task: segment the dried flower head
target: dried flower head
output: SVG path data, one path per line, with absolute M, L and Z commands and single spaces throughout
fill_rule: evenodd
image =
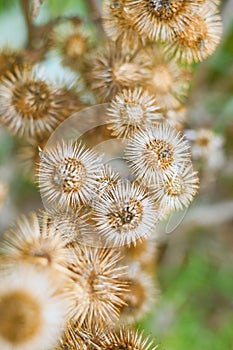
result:
M 119 182 L 118 185 L 113 188 L 107 193 L 100 197 L 98 202 L 95 203 L 94 212 L 96 222 L 99 233 L 104 239 L 108 245 L 117 246 L 136 244 L 137 239 L 141 240 L 149 235 L 150 231 L 154 226 L 158 220 L 158 213 L 155 208 L 149 194 L 141 187 L 127 182 Z
M 135 132 L 148 124 L 158 121 L 158 119 L 163 118 L 159 112 L 159 107 L 154 97 L 149 95 L 147 91 L 143 91 L 142 88 L 136 88 L 134 89 L 125 89 L 120 93 L 118 93 L 112 101 L 110 106 L 107 111 L 108 118 L 108 122 L 110 123 L 109 129 L 112 130 L 112 135 L 119 137 L 127 138 L 133 135 Z
M 149 336 L 145 337 L 143 336 L 143 332 L 132 330 L 121 326 L 121 328 L 117 330 L 111 329 L 105 330 L 105 333 L 103 335 L 103 339 L 101 342 L 101 349 L 105 350 L 120 350 L 118 349 L 127 350 L 157 350 L 159 345 L 155 345 L 154 339 L 151 339 Z
M 70 283 L 69 294 L 74 303 L 73 307 L 70 313 L 70 317 L 80 325 L 82 325 L 84 321 L 89 325 L 98 324 L 107 324 L 117 319 L 119 315 L 119 307 L 124 304 L 123 298 L 127 285 L 123 280 L 125 273 L 125 268 L 117 266 L 121 255 L 115 252 L 117 251 L 100 248 L 95 248 L 77 245 L 74 251 L 76 257 L 74 262 L 70 266 L 72 282 Z
M 67 326 L 65 331 L 63 337 L 60 342 L 60 346 L 55 350 L 68 350 L 66 349 L 73 350 L 100 350 L 100 345 L 99 347 L 100 340 L 101 328 L 96 325 L 92 325 L 91 329 L 87 324 L 82 325 L 82 327 L 81 327 L 73 322 L 70 322 Z
M 117 41 L 121 44 L 122 48 L 126 48 L 131 50 L 135 50 L 141 46 L 145 45 L 146 40 L 145 36 L 139 34 L 135 28 L 134 24 L 132 22 L 130 17 L 125 9 L 125 0 L 104 0 L 103 5 L 103 12 L 102 17 L 103 23 L 103 27 L 108 37 L 113 41 Z
M 190 154 L 188 152 L 189 146 L 187 142 L 181 134 L 167 124 L 162 122 L 159 126 L 138 131 L 129 142 L 126 151 L 126 156 L 133 173 L 138 177 L 143 179 L 149 182 L 156 179 L 158 177 L 162 178 L 175 170 L 190 158 Z
M 40 219 L 33 211 L 28 217 L 23 216 L 17 220 L 13 227 L 3 235 L 0 247 L 0 251 L 5 262 L 10 265 L 19 263 L 32 264 L 42 269 L 44 269 L 50 273 L 53 279 L 55 276 L 56 282 L 60 282 L 60 280 L 66 278 L 69 272 L 67 267 L 73 254 L 66 247 L 66 242 L 64 238 L 60 233 L 57 226 L 54 223 L 52 218 L 48 214 L 44 213 Z
M 126 6 L 128 15 L 131 19 L 139 33 L 146 36 L 152 40 L 161 40 L 165 41 L 172 38 L 174 35 L 174 30 L 180 29 L 184 28 L 185 24 L 189 22 L 193 15 L 193 13 L 196 9 L 200 2 L 199 0 L 130 0 L 126 0 Z
M 0 81 L 0 122 L 8 127 L 13 134 L 22 137 L 26 137 L 30 139 L 34 139 L 37 137 L 43 137 L 49 134 L 57 127 L 60 122 L 70 115 L 73 108 L 67 101 L 67 89 L 56 87 L 44 77 L 42 77 L 41 72 L 35 67 L 24 66 L 24 67 L 17 66 L 11 71 L 7 71 Z
M 83 57 L 89 50 L 90 43 L 90 39 L 88 33 L 80 23 L 75 23 L 67 22 L 69 23 L 64 23 L 58 27 L 57 27 L 52 36 L 53 38 L 54 44 L 57 50 L 62 57 L 62 61 L 63 65 L 68 66 L 76 70 L 80 69 L 82 66 Z
M 41 160 L 39 168 L 39 184 L 41 194 L 44 200 L 51 204 L 66 208 L 70 206 L 75 207 L 86 203 L 92 199 L 94 195 L 95 188 L 98 184 L 97 179 L 97 173 L 101 166 L 101 157 L 91 150 L 86 148 L 82 144 L 69 141 L 65 142 L 63 141 L 55 146 L 47 149 L 41 154 Z
M 220 41 L 222 32 L 222 26 L 221 17 L 214 6 L 210 6 L 208 2 L 205 2 L 204 5 L 200 6 L 198 10 L 193 14 L 192 21 L 188 24 L 181 30 L 177 30 L 175 39 L 169 44 L 168 44 L 166 49 L 170 57 L 172 56 L 177 60 L 179 60 L 184 63 L 190 63 L 195 62 L 202 61 L 212 54 L 215 50 Z
M 213 170 L 221 169 L 224 164 L 225 160 L 223 149 L 224 140 L 222 136 L 215 134 L 212 130 L 205 128 L 201 128 L 196 130 L 186 130 L 185 133 L 188 139 L 192 141 L 192 145 L 191 150 L 193 159 L 200 160 L 204 163 L 205 167 L 208 167 Z
M 195 171 L 193 171 L 192 165 L 186 165 L 188 166 L 181 167 L 177 170 L 167 176 L 167 178 L 158 180 L 152 187 L 152 191 L 156 199 L 160 200 L 163 205 L 173 210 L 181 210 L 185 207 L 188 207 L 193 198 L 197 192 L 199 185 L 199 180 Z
M 49 350 L 58 340 L 61 335 L 64 326 L 65 314 L 67 305 L 64 299 L 54 293 L 54 289 L 48 277 L 45 273 L 39 272 L 30 267 L 15 266 L 12 270 L 1 271 L 0 276 L 0 348 L 6 350 L 42 350 Z
M 148 68 L 149 63 L 143 52 L 140 52 L 133 54 L 127 51 L 123 52 L 117 45 L 110 44 L 105 51 L 100 52 L 92 63 L 92 67 L 90 78 L 92 87 L 102 100 L 106 101 L 112 98 L 120 91 L 124 88 L 133 88 L 142 85 L 145 78 L 148 74 Z
M 126 304 L 121 307 L 120 314 L 120 321 L 127 323 L 133 323 L 138 320 L 139 320 L 151 309 L 152 305 L 155 300 L 155 295 L 159 293 L 155 289 L 155 285 L 152 276 L 145 272 L 136 264 L 133 264 L 128 267 L 127 273 L 127 277 L 125 279 L 128 284 L 129 291 L 126 292 L 124 296 L 124 300 Z
M 170 109 L 179 108 L 181 103 L 185 100 L 190 86 L 191 75 L 191 71 L 189 68 L 180 66 L 172 59 L 168 60 L 160 46 L 155 46 L 157 47 L 147 49 L 148 58 L 151 62 L 149 78 L 147 85 L 148 91 L 156 97 L 157 102 L 159 106 L 166 110 Z

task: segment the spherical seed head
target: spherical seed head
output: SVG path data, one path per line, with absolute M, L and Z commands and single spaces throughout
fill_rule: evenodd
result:
M 68 23 L 64 23 L 56 28 L 52 35 L 52 39 L 54 42 L 55 47 L 60 55 L 62 56 L 62 61 L 63 65 L 68 66 L 76 70 L 81 68 L 81 62 L 83 57 L 89 50 L 89 42 L 90 40 L 89 35 L 85 29 L 79 24 L 70 23 L 70 22 Z
M 190 81 L 192 76 L 190 68 L 179 66 L 173 58 L 168 60 L 160 46 L 155 46 L 157 47 L 147 49 L 148 58 L 151 62 L 150 71 L 150 77 L 147 84 L 147 88 L 150 93 L 154 95 L 156 99 L 159 106 L 165 110 L 179 108 L 181 103 L 185 101 L 190 85 Z
M 82 325 L 82 327 L 81 327 L 77 324 L 70 322 L 66 328 L 62 339 L 61 340 L 60 345 L 56 350 L 96 350 L 100 349 L 98 345 L 99 341 L 100 329 L 97 325 L 93 325 L 91 328 L 86 324 Z
M 134 137 L 130 140 L 126 150 L 126 156 L 133 173 L 138 177 L 143 178 L 143 180 L 149 182 L 155 180 L 158 176 L 163 178 L 191 158 L 188 152 L 189 147 L 187 142 L 184 139 L 182 135 L 166 123 L 161 123 L 159 126 L 143 130 L 135 133 Z
M 47 274 L 35 270 L 31 267 L 24 267 L 17 265 L 12 269 L 0 272 L 0 348 L 6 350 L 27 350 L 32 349 L 39 350 L 43 348 L 45 350 L 51 349 L 52 345 L 56 344 L 62 332 L 67 304 L 62 298 L 54 294 L 54 289 L 49 280 Z
M 212 130 L 205 128 L 201 128 L 196 130 L 186 130 L 185 132 L 187 137 L 192 143 L 191 147 L 192 155 L 193 159 L 198 160 L 206 167 L 207 167 L 213 171 L 220 169 L 224 166 L 225 160 L 224 150 L 223 149 L 224 139 L 221 135 L 215 134 Z
M 149 39 L 157 41 L 157 40 L 161 40 L 165 41 L 174 37 L 174 30 L 178 28 L 183 28 L 186 22 L 187 24 L 192 16 L 193 12 L 201 1 L 187 0 L 126 0 L 127 12 L 139 33 L 147 36 Z
M 24 67 L 17 66 L 11 71 L 7 71 L 2 78 L 0 84 L 0 120 L 2 124 L 6 125 L 13 134 L 21 137 L 25 137 L 31 139 L 40 138 L 51 133 L 58 125 L 63 120 L 71 113 L 71 106 L 66 102 L 67 94 L 62 88 L 54 87 L 53 84 L 48 82 L 45 77 L 43 78 L 40 71 L 36 67 L 22 66 Z
M 211 6 L 207 2 L 203 5 L 199 7 L 198 11 L 194 12 L 193 17 L 190 23 L 186 27 L 181 30 L 177 30 L 176 37 L 172 43 L 168 44 L 166 50 L 170 57 L 172 56 L 183 63 L 190 63 L 202 61 L 212 54 L 215 50 L 221 39 L 222 29 L 222 25 L 221 18 L 217 11 L 215 7 Z
M 4 260 L 10 265 L 19 263 L 35 265 L 37 268 L 45 270 L 51 275 L 54 281 L 58 282 L 58 287 L 63 279 L 67 277 L 68 271 L 67 267 L 70 261 L 72 255 L 66 246 L 66 242 L 55 225 L 52 218 L 45 213 L 40 219 L 35 213 L 32 213 L 27 217 L 22 216 L 15 224 L 11 231 L 6 232 L 3 236 L 0 246 L 0 251 Z
M 75 207 L 84 203 L 85 205 L 94 196 L 95 188 L 98 184 L 96 175 L 101 166 L 101 157 L 91 150 L 87 149 L 79 143 L 80 144 L 70 141 L 62 142 L 51 148 L 45 150 L 42 154 L 39 169 L 39 184 L 42 197 L 48 204 L 57 205 L 62 208 Z
M 143 51 L 133 55 L 132 53 L 126 51 L 124 52 L 116 45 L 111 44 L 104 52 L 99 53 L 99 54 L 92 63 L 92 70 L 90 76 L 92 87 L 103 101 L 106 101 L 112 98 L 120 91 L 124 88 L 129 88 L 141 86 L 145 78 L 148 74 L 148 68 L 149 62 L 145 58 Z
M 159 107 L 154 97 L 148 94 L 148 92 L 142 90 L 142 88 L 137 88 L 133 89 L 125 89 L 120 93 L 118 93 L 112 101 L 110 106 L 107 111 L 108 119 L 110 124 L 109 128 L 114 136 L 126 138 L 132 136 L 135 132 L 148 124 L 158 121 L 162 117 L 159 111 Z
M 197 176 L 197 173 L 193 171 L 192 165 L 187 165 L 180 168 L 172 174 L 172 173 L 165 179 L 161 179 L 155 183 L 152 187 L 152 191 L 156 199 L 160 200 L 163 205 L 173 210 L 181 210 L 185 207 L 188 207 L 190 203 L 193 199 L 198 189 L 199 185 L 199 180 Z
M 128 284 L 129 291 L 124 294 L 124 301 L 127 303 L 121 307 L 120 314 L 120 320 L 125 323 L 133 323 L 138 320 L 139 320 L 150 310 L 155 299 L 155 287 L 152 276 L 145 272 L 136 264 L 131 264 L 127 270 L 127 275 L 126 280 Z
M 155 344 L 154 340 L 149 337 L 143 337 L 143 332 L 133 330 L 123 327 L 117 330 L 111 329 L 106 330 L 103 335 L 103 339 L 101 342 L 102 350 L 106 349 L 117 350 L 121 349 L 124 350 L 150 350 L 148 349 L 154 350 L 158 349 L 158 345 Z
M 94 214 L 99 233 L 104 239 L 107 245 L 118 247 L 124 245 L 136 244 L 137 239 L 141 240 L 147 236 L 158 220 L 158 213 L 155 209 L 152 201 L 148 193 L 142 188 L 129 183 L 119 182 L 118 185 L 111 189 L 108 193 L 104 194 L 94 206 Z
M 123 298 L 127 285 L 123 280 L 125 273 L 125 268 L 117 266 L 120 256 L 116 251 L 100 248 L 100 249 L 82 246 L 76 246 L 74 251 L 76 255 L 75 261 L 70 267 L 72 274 L 72 281 L 70 285 L 70 298 L 75 302 L 70 314 L 70 318 L 82 325 L 84 321 L 89 325 L 98 324 L 103 325 L 117 320 L 119 313 L 119 307 L 124 304 Z
M 130 18 L 125 10 L 125 0 L 105 0 L 103 3 L 103 12 L 102 17 L 103 23 L 103 27 L 109 39 L 119 42 L 122 48 L 126 48 L 131 50 L 135 50 L 140 47 L 144 45 L 146 41 L 146 37 L 140 34 L 136 31 L 135 27 Z

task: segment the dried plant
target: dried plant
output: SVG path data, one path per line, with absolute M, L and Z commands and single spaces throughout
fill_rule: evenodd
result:
M 198 191 L 200 181 L 192 163 L 197 160 L 213 168 L 215 159 L 221 164 L 223 140 L 208 128 L 192 129 L 192 125 L 188 125 L 188 107 L 186 103 L 193 75 L 192 63 L 204 60 L 215 51 L 221 37 L 222 26 L 218 8 L 220 0 L 103 0 L 102 28 L 100 24 L 100 10 L 95 1 L 89 0 L 90 14 L 84 19 L 77 16 L 61 16 L 39 25 L 35 19 L 43 1 L 22 0 L 22 8 L 27 28 L 27 39 L 23 48 L 16 50 L 5 48 L 0 50 L 0 124 L 28 145 L 20 150 L 24 165 L 36 173 L 36 181 L 46 210 L 20 217 L 12 228 L 3 234 L 0 245 L 0 348 L 4 350 L 111 350 L 156 350 L 160 345 L 139 331 L 124 327 L 122 323 L 132 324 L 143 317 L 157 298 L 159 288 L 154 283 L 154 273 L 158 258 L 157 223 L 167 219 L 168 214 L 188 207 Z M 60 61 L 58 65 L 62 77 L 60 81 L 41 68 L 52 58 L 51 52 Z M 125 146 L 121 156 L 119 169 L 107 163 L 118 147 L 107 142 L 112 141 Z M 78 123 L 73 122 L 81 108 L 102 102 L 109 104 L 85 110 L 83 115 L 79 114 Z M 0 207 L 7 193 L 8 183 L 0 180 Z M 62 134 L 68 124 L 72 126 L 72 135 Z M 95 149 L 103 149 L 105 154 L 99 154 Z M 125 177 L 120 166 L 128 171 Z

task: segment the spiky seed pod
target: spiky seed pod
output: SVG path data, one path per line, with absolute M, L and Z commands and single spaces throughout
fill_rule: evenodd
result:
M 92 63 L 92 69 L 89 78 L 91 82 L 91 86 L 102 101 L 108 101 L 124 88 L 133 88 L 142 85 L 148 75 L 148 69 L 149 63 L 143 52 L 140 52 L 133 54 L 127 51 L 124 52 L 116 45 L 110 43 L 106 50 L 98 54 Z
M 161 203 L 172 210 L 181 210 L 185 207 L 188 207 L 190 203 L 193 199 L 199 187 L 199 180 L 197 176 L 197 172 L 193 171 L 192 165 L 188 165 L 178 169 L 172 173 L 166 178 L 158 180 L 152 187 L 152 191 L 155 198 L 161 201 Z
M 212 54 L 215 50 L 221 39 L 222 29 L 222 24 L 221 17 L 217 11 L 214 7 L 210 6 L 208 2 L 206 2 L 193 14 L 192 21 L 181 30 L 177 30 L 175 39 L 171 43 L 167 45 L 166 50 L 169 56 L 184 63 L 190 63 L 202 61 Z
M 162 48 L 157 45 L 156 47 L 147 49 L 148 60 L 151 62 L 150 68 L 150 72 L 148 82 L 146 87 L 150 93 L 150 94 L 154 95 L 159 106 L 165 110 L 179 108 L 182 102 L 184 102 L 188 92 L 190 86 L 190 82 L 192 75 L 190 69 L 186 67 L 182 67 L 177 64 L 175 60 L 171 59 L 167 59 Z
M 120 321 L 126 323 L 133 323 L 139 320 L 151 309 L 152 305 L 156 299 L 155 298 L 158 292 L 155 288 L 155 284 L 153 280 L 152 276 L 142 270 L 137 263 L 129 265 L 127 271 L 127 275 L 126 279 L 125 279 L 129 286 L 129 291 L 124 294 L 124 301 L 127 303 L 121 307 L 120 314 Z
M 84 321 L 90 326 L 97 324 L 103 325 L 116 321 L 119 315 L 119 308 L 124 304 L 123 297 L 124 294 L 127 289 L 127 285 L 123 280 L 125 273 L 125 268 L 116 266 L 118 265 L 120 258 L 120 254 L 116 253 L 116 251 L 102 248 L 94 248 L 81 245 L 75 248 L 74 252 L 76 257 L 74 263 L 70 266 L 72 282 L 70 283 L 69 292 L 70 298 L 75 302 L 69 316 L 80 325 L 82 325 Z
M 187 137 L 192 143 L 191 150 L 193 159 L 198 160 L 204 162 L 204 166 L 209 168 L 215 170 L 221 169 L 224 164 L 225 160 L 223 149 L 224 140 L 222 136 L 215 134 L 212 130 L 205 128 L 201 128 L 196 130 L 186 130 L 185 133 Z
M 151 339 L 149 336 L 145 337 L 143 336 L 143 332 L 133 330 L 123 327 L 118 330 L 110 329 L 104 331 L 103 337 L 104 339 L 101 343 L 101 349 L 105 350 L 120 350 L 118 349 L 127 350 L 154 350 L 158 349 L 159 345 L 156 345 L 154 339 Z
M 0 272 L 0 348 L 6 350 L 42 350 L 48 350 L 58 342 L 65 324 L 65 317 L 67 305 L 66 301 L 60 296 L 56 294 L 47 274 L 38 271 L 29 266 L 19 266 Z
M 118 93 L 112 101 L 110 106 L 107 111 L 108 121 L 110 123 L 109 128 L 112 132 L 112 135 L 119 137 L 127 138 L 134 135 L 135 132 L 142 128 L 142 127 L 157 121 L 163 117 L 159 112 L 160 107 L 158 106 L 154 96 L 149 95 L 147 91 L 145 91 L 141 88 L 136 88 L 134 89 L 125 89 L 120 93 Z
M 125 245 L 136 244 L 137 240 L 141 240 L 150 234 L 150 231 L 158 221 L 158 213 L 155 209 L 153 202 L 148 193 L 142 187 L 131 184 L 128 182 L 119 182 L 118 185 L 111 189 L 108 193 L 104 194 L 94 206 L 94 217 L 99 233 L 104 239 L 107 245 L 117 247 Z
M 3 234 L 2 240 L 0 244 L 0 251 L 4 262 L 11 266 L 19 263 L 24 264 L 31 264 L 36 266 L 37 268 L 46 270 L 59 287 L 62 280 L 66 279 L 69 273 L 68 266 L 73 253 L 66 247 L 66 241 L 59 232 L 56 225 L 54 225 L 53 220 L 45 212 L 41 219 L 33 212 L 27 217 L 23 216 L 17 220 L 12 229 Z
M 74 110 L 70 108 L 70 103 L 67 103 L 67 89 L 56 87 L 45 78 L 41 78 L 41 72 L 35 67 L 24 66 L 24 67 L 17 66 L 11 71 L 7 71 L 0 81 L 0 122 L 8 127 L 11 132 L 15 135 L 32 139 L 50 134 L 58 125 L 63 120 Z
M 103 23 L 103 27 L 107 35 L 111 40 L 119 42 L 122 48 L 126 48 L 130 50 L 135 50 L 145 45 L 146 41 L 146 37 L 140 34 L 136 31 L 135 27 L 130 18 L 125 10 L 125 0 L 105 0 L 103 3 L 103 12 L 102 17 Z
M 65 331 L 63 337 L 60 342 L 60 346 L 55 350 L 68 350 L 66 349 L 73 350 L 98 350 L 102 349 L 98 345 L 100 341 L 100 333 L 101 333 L 100 329 L 97 325 L 93 325 L 91 328 L 89 327 L 85 324 L 81 327 L 76 324 L 72 322 L 70 322 L 67 326 Z
M 148 182 L 153 181 L 159 177 L 164 178 L 178 168 L 185 162 L 190 159 L 189 146 L 187 142 L 182 135 L 166 123 L 162 123 L 158 126 L 145 129 L 135 133 L 134 137 L 130 140 L 126 149 L 126 156 L 133 173 L 138 177 Z
M 62 57 L 62 64 L 70 67 L 75 70 L 82 69 L 83 57 L 89 50 L 90 42 L 90 38 L 87 32 L 80 23 L 76 24 L 69 22 L 70 23 L 65 23 L 57 27 L 52 34 L 52 40 L 54 43 L 54 45 L 58 52 Z
M 189 22 L 193 15 L 193 13 L 197 8 L 197 7 L 202 0 L 132 0 L 126 0 L 126 6 L 128 15 L 131 19 L 137 29 L 142 35 L 146 35 L 149 39 L 157 41 L 157 40 L 161 40 L 165 41 L 174 37 L 174 30 L 176 30 L 184 28 L 185 24 Z
M 52 205 L 57 205 L 62 208 L 75 207 L 85 204 L 92 199 L 95 194 L 95 189 L 98 184 L 97 179 L 97 173 L 101 166 L 101 157 L 91 150 L 86 148 L 80 143 L 78 144 L 71 141 L 62 142 L 45 150 L 41 155 L 41 160 L 38 173 L 40 190 L 42 196 L 45 201 Z

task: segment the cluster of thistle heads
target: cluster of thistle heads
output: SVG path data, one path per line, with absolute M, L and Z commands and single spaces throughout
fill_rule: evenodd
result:
M 19 218 L 13 227 L 3 235 L 0 247 L 1 257 L 0 310 L 0 348 L 4 350 L 51 350 L 80 349 L 93 350 L 112 349 L 145 350 L 156 349 L 158 345 L 140 332 L 128 327 L 149 311 L 158 293 L 153 274 L 156 261 L 156 225 L 173 212 L 189 206 L 198 189 L 199 180 L 193 168 L 190 144 L 183 135 L 187 114 L 185 102 L 192 78 L 191 63 L 201 61 L 214 52 L 221 36 L 221 21 L 216 0 L 103 0 L 103 32 L 93 34 L 87 24 L 72 18 L 61 24 L 54 25 L 43 50 L 31 46 L 15 52 L 9 48 L 1 51 L 0 58 L 0 123 L 25 143 L 20 155 L 36 169 L 36 181 L 47 210 Z M 82 139 L 66 138 L 46 146 L 48 140 L 58 126 L 83 108 L 103 102 L 107 103 L 106 122 L 96 129 L 85 134 Z M 117 170 L 104 163 L 103 156 L 84 143 L 93 144 L 112 138 L 123 140 L 126 145 L 123 158 L 131 174 L 124 180 Z M 213 143 L 214 136 L 209 129 L 197 131 L 188 130 L 195 151 L 194 156 L 201 157 Z M 55 52 L 61 59 L 62 79 L 48 77 L 41 68 L 49 52 Z

